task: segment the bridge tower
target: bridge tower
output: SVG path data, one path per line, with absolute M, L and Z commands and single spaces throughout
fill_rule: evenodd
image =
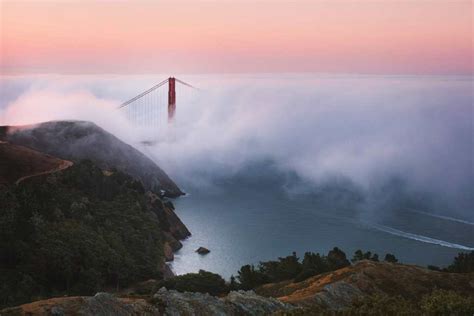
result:
M 168 95 L 168 122 L 170 122 L 171 123 L 174 119 L 176 108 L 176 90 L 175 88 L 176 84 L 176 80 L 173 76 L 168 79 L 169 86 Z

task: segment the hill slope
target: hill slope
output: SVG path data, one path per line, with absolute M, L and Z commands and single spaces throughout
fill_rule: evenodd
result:
M 10 184 L 15 183 L 17 184 L 29 177 L 55 172 L 66 168 L 72 165 L 72 162 L 60 159 L 25 147 L 11 144 L 6 142 L 0 141 L 0 184 Z
M 40 297 L 44 298 L 62 294 L 91 295 L 100 290 L 121 288 L 139 281 L 165 278 L 170 272 L 165 262 L 181 245 L 179 240 L 188 236 L 189 232 L 173 211 L 172 204 L 161 200 L 157 195 L 145 191 L 140 182 L 119 171 L 111 172 L 102 170 L 89 161 L 82 161 L 57 172 L 44 172 L 38 176 L 26 178 L 20 185 L 5 184 L 0 189 L 0 306 L 9 306 L 31 301 Z M 14 146 L 17 156 L 22 157 L 21 153 L 32 154 L 46 164 L 51 163 L 47 168 L 61 166 L 61 160 Z
M 115 168 L 132 176 L 142 182 L 147 190 L 151 190 L 155 192 L 165 191 L 165 196 L 175 197 L 183 194 L 176 184 L 170 179 L 168 175 L 151 160 L 139 151 L 91 122 L 79 121 L 52 121 L 30 126 L 17 127 L 13 126 L 0 126 L 0 139 L 15 144 L 28 147 L 35 150 L 64 159 L 74 161 L 79 161 L 83 159 L 89 159 L 102 169 L 108 169 Z
M 399 295 L 408 300 L 419 300 L 422 296 L 430 293 L 435 289 L 451 290 L 468 295 L 474 295 L 474 274 L 451 273 L 434 271 L 416 266 L 364 260 L 353 265 L 331 272 L 318 275 L 297 283 L 290 281 L 263 285 L 256 290 L 259 295 L 276 297 L 282 301 L 302 306 L 319 306 L 332 309 L 339 309 L 349 307 L 355 298 L 360 298 L 374 294 L 385 294 L 389 296 Z

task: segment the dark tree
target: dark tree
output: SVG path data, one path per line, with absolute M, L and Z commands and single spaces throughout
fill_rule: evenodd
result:
M 395 256 L 395 255 L 388 253 L 385 256 L 384 261 L 392 263 L 397 263 L 398 261 L 398 260 Z
M 454 259 L 453 263 L 448 267 L 448 271 L 450 272 L 463 273 L 467 273 L 474 272 L 474 251 L 469 252 L 471 253 L 459 253 Z
M 330 270 L 336 270 L 350 265 L 350 263 L 347 259 L 345 253 L 337 247 L 334 247 L 333 250 L 329 251 L 327 258 Z
M 253 265 L 243 265 L 238 272 L 237 280 L 239 280 L 240 286 L 243 290 L 248 290 L 253 289 L 267 282 L 268 278 L 264 274 L 258 270 L 257 271 Z
M 180 292 L 194 292 L 207 293 L 214 296 L 223 294 L 228 293 L 229 289 L 224 280 L 220 275 L 202 270 L 197 273 L 190 273 L 174 277 L 161 282 L 159 287 L 163 286 L 169 290 L 176 290 Z

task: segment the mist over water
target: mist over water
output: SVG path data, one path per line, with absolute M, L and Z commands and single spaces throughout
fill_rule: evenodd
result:
M 133 126 L 116 107 L 122 102 L 161 81 L 165 76 L 71 76 L 1 77 L 0 113 L 3 124 L 21 124 L 56 119 L 81 119 L 93 121 L 141 150 L 155 160 L 190 196 L 176 200 L 178 213 L 193 234 L 172 265 L 179 273 L 205 268 L 228 276 L 243 264 L 285 255 L 293 251 L 326 251 L 336 245 L 351 251 L 360 248 L 394 253 L 405 262 L 447 264 L 457 252 L 474 248 L 473 93 L 471 77 L 364 76 L 348 75 L 270 75 L 176 76 L 202 89 L 192 92 L 181 86 L 177 92 L 177 116 L 174 125 L 157 130 L 144 126 Z M 202 245 L 211 248 L 211 255 L 197 258 L 192 250 Z M 139 141 L 154 140 L 155 146 L 142 146 Z

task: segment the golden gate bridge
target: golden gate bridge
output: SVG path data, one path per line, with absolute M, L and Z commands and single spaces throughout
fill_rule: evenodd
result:
M 199 89 L 179 79 L 170 76 L 169 78 L 164 80 L 125 102 L 120 105 L 119 109 L 124 111 L 129 120 L 134 124 L 141 127 L 147 127 L 162 128 L 167 125 L 173 123 L 176 115 L 177 87 L 178 89 L 177 82 L 188 91 L 180 92 L 180 96 L 185 96 L 184 100 L 190 100 L 189 95 Z M 164 89 L 159 89 L 168 86 L 167 94 Z

